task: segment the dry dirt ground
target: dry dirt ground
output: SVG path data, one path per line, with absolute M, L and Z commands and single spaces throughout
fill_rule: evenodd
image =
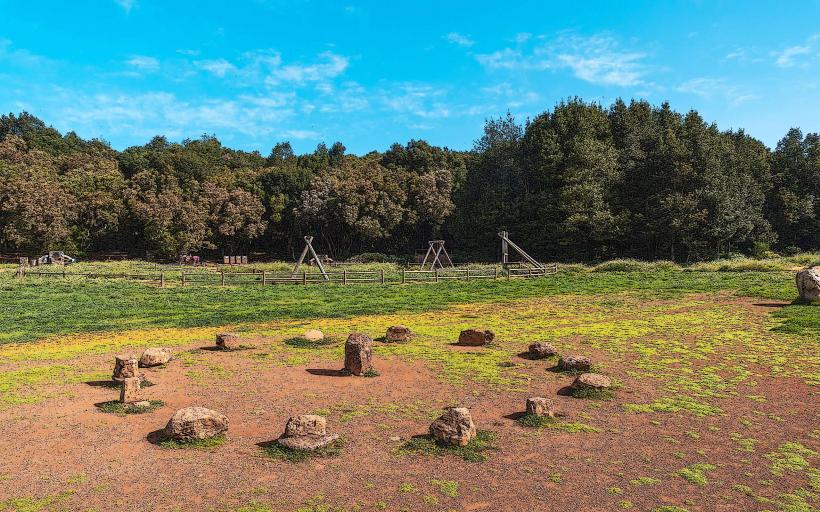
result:
M 168 331 L 151 339 L 171 345 L 176 358 L 165 367 L 144 370 L 153 386 L 144 389 L 145 397 L 164 401 L 164 406 L 145 414 L 120 415 L 103 412 L 94 405 L 117 398 L 118 391 L 98 382 L 113 366 L 114 351 L 99 347 L 99 337 L 73 340 L 77 348 L 88 342 L 88 350 L 37 358 L 32 344 L 5 348 L 0 371 L 14 371 L 54 362 L 97 378 L 74 382 L 69 378 L 34 383 L 0 409 L 0 510 L 317 511 L 387 510 L 394 511 L 614 511 L 813 511 L 820 505 L 820 403 L 816 342 L 772 333 L 768 312 L 781 305 L 716 295 L 649 301 L 625 293 L 608 303 L 589 304 L 576 297 L 548 298 L 504 305 L 463 306 L 433 313 L 246 326 L 242 334 L 247 350 L 223 352 L 209 350 L 216 329 L 198 330 L 193 341 Z M 443 406 L 468 405 L 479 429 L 496 433 L 496 450 L 487 451 L 484 462 L 469 462 L 455 455 L 405 454 L 399 448 L 409 439 L 424 432 Z M 290 415 L 313 412 L 327 415 L 329 428 L 345 439 L 340 455 L 295 463 L 268 458 L 258 445 L 279 437 Z M 548 371 L 556 360 L 533 361 L 515 355 L 538 338 L 552 342 L 564 353 L 583 353 L 620 385 L 612 400 L 583 400 L 562 394 L 574 377 Z M 223 445 L 205 449 L 168 449 L 149 441 L 177 409 L 195 404 L 222 411 L 231 423 Z M 399 347 L 376 342 L 375 359 L 379 377 L 340 377 L 341 343 L 349 330 L 362 330 L 376 337 L 398 319 L 418 332 L 416 339 Z M 514 421 L 528 396 L 552 397 L 563 416 L 558 428 L 530 429 Z M 339 337 L 340 343 L 319 349 L 292 348 L 282 340 L 313 326 Z M 490 347 L 466 348 L 450 345 L 466 325 L 496 329 L 499 340 Z

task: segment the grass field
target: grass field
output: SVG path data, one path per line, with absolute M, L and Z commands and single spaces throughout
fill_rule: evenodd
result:
M 158 286 L 122 280 L 14 278 L 13 266 L 0 274 L 0 452 L 16 454 L 0 462 L 0 511 L 93 510 L 129 497 L 114 482 L 127 482 L 155 492 L 146 508 L 214 511 L 505 510 L 499 503 L 525 509 L 545 499 L 576 503 L 583 510 L 761 510 L 803 512 L 818 510 L 820 490 L 820 305 L 796 303 L 793 267 L 816 261 L 814 254 L 792 259 L 738 262 L 690 267 L 622 261 L 591 267 L 567 266 L 556 275 L 537 279 L 402 285 Z M 483 454 L 476 474 L 467 458 L 409 453 L 387 439 L 422 434 L 440 407 L 457 402 L 471 406 L 480 429 L 490 432 L 496 450 Z M 151 394 L 163 407 L 138 415 L 100 414 L 95 406 L 114 399 L 112 390 L 92 384 L 110 378 L 112 354 L 151 346 L 171 346 L 177 358 L 166 368 L 150 372 Z M 258 446 L 275 436 L 289 414 L 322 413 L 347 441 L 338 457 L 289 467 L 260 454 Z M 145 440 L 174 410 L 195 402 L 223 410 L 231 419 L 231 430 L 224 444 L 207 450 L 160 450 Z M 611 400 L 583 400 L 561 394 L 571 378 L 548 370 L 556 361 L 531 361 L 517 356 L 533 341 L 551 341 L 561 352 L 590 354 L 596 370 L 612 377 L 618 386 Z M 394 323 L 410 326 L 417 336 L 407 344 L 377 343 L 374 350 L 380 377 L 339 379 L 319 370 L 340 364 L 345 336 L 356 330 L 377 338 Z M 514 419 L 526 396 L 557 397 L 562 418 L 536 426 Z M 451 345 L 467 326 L 494 330 L 498 340 L 486 347 L 467 351 Z M 222 329 L 238 332 L 251 349 L 223 355 L 203 350 Z M 317 345 L 288 342 L 308 329 L 321 329 L 335 341 Z M 127 262 L 69 267 L 73 270 L 128 272 L 142 264 Z M 111 471 L 110 457 L 127 442 L 135 467 Z M 198 501 L 216 483 L 226 470 L 232 492 Z M 299 489 L 282 488 L 275 478 L 281 471 L 302 479 Z M 33 449 L 64 451 L 65 458 L 31 461 Z M 175 493 L 163 491 L 162 474 L 179 478 Z M 103 447 L 92 456 L 77 458 L 86 442 Z M 12 450 L 22 435 L 29 449 Z M 360 466 L 357 454 L 370 461 Z

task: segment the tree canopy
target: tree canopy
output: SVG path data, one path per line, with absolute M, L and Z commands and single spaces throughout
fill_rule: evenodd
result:
M 522 123 L 508 115 L 488 121 L 471 151 L 456 151 L 415 140 L 361 156 L 348 154 L 343 143 L 320 144 L 312 154 L 296 155 L 288 142 L 275 143 L 269 155 L 226 148 L 214 135 L 173 143 L 159 135 L 144 145 L 117 151 L 101 140 L 84 140 L 72 132 L 62 134 L 28 113 L 0 115 L 0 251 L 28 253 L 59 250 L 87 253 L 124 250 L 137 257 L 175 258 L 190 251 L 211 255 L 261 252 L 287 258 L 300 249 L 299 236 L 317 235 L 317 245 L 337 258 L 369 250 L 404 255 L 426 246 L 426 240 L 444 238 L 462 260 L 496 259 L 498 229 L 507 229 L 538 258 L 565 261 L 590 261 L 618 257 L 688 261 L 709 259 L 735 251 L 752 252 L 768 246 L 789 252 L 820 249 L 820 135 L 792 128 L 772 150 L 743 131 L 722 131 L 693 111 L 684 114 L 642 101 L 617 101 L 608 107 L 571 98 Z

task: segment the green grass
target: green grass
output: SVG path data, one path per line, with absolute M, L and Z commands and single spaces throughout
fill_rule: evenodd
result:
M 284 340 L 284 344 L 285 344 L 291 347 L 303 349 L 318 349 L 327 347 L 332 345 L 339 344 L 339 339 L 327 336 L 322 339 L 317 341 L 309 340 L 300 336 L 289 338 Z
M 323 458 L 339 456 L 344 446 L 344 441 L 340 438 L 326 446 L 312 451 L 287 448 L 275 441 L 264 443 L 261 446 L 263 453 L 267 456 L 274 459 L 295 463 L 302 462 L 314 457 Z
M 139 407 L 125 404 L 116 400 L 112 400 L 96 405 L 102 412 L 111 413 L 119 415 L 136 414 L 148 413 L 161 407 L 164 406 L 164 402 L 157 400 L 149 400 L 150 405 Z
M 614 292 L 642 290 L 650 295 L 677 296 L 689 293 L 731 290 L 740 295 L 791 300 L 795 298 L 792 272 L 707 272 L 651 271 L 647 272 L 608 272 L 603 280 L 597 272 L 560 272 L 556 275 L 540 279 L 511 281 L 447 282 L 432 286 L 364 285 L 258 286 L 242 285 L 221 287 L 217 285 L 163 288 L 127 281 L 64 280 L 29 278 L 19 280 L 10 275 L 0 274 L 0 301 L 4 306 L 4 314 L 0 319 L 0 343 L 31 341 L 50 336 L 80 332 L 98 332 L 158 327 L 198 327 L 288 319 L 335 318 L 379 313 L 432 311 L 460 303 L 488 303 L 503 297 L 507 300 L 568 294 L 610 294 Z M 820 328 L 818 323 L 801 314 L 795 321 L 808 322 Z M 71 304 L 71 315 L 65 315 L 65 304 Z M 786 318 L 785 326 L 793 320 Z
M 465 446 L 450 446 L 442 444 L 438 442 L 430 436 L 421 436 L 415 437 L 402 445 L 397 450 L 397 454 L 416 454 L 434 456 L 455 455 L 461 457 L 466 461 L 471 462 L 482 462 L 486 460 L 485 452 L 499 449 L 495 444 L 497 437 L 495 433 L 487 431 L 479 430 L 474 438 Z
M 522 426 L 530 428 L 547 429 L 566 432 L 567 433 L 590 433 L 599 432 L 600 430 L 594 427 L 578 422 L 564 422 L 557 418 L 548 416 L 539 416 L 532 414 L 525 414 L 516 420 Z
M 163 440 L 158 444 L 162 447 L 168 449 L 211 449 L 223 445 L 227 439 L 225 435 L 219 435 L 210 438 L 183 442 L 170 439 Z
M 581 388 L 579 389 L 574 388 L 569 392 L 574 398 L 605 401 L 612 400 L 615 395 L 613 391 L 609 389 Z
M 707 473 L 715 469 L 715 465 L 704 463 L 697 463 L 681 469 L 676 474 L 692 484 L 703 486 L 708 485 Z

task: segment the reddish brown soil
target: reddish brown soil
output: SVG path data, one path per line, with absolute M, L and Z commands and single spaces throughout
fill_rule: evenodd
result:
M 185 373 L 192 371 L 177 359 L 164 368 L 145 371 L 155 386 L 144 389 L 147 397 L 164 400 L 166 406 L 147 414 L 120 416 L 100 412 L 93 404 L 117 398 L 117 390 L 82 383 L 70 387 L 71 396 L 0 412 L 0 501 L 19 496 L 48 497 L 72 488 L 75 493 L 45 509 L 74 510 L 167 511 L 231 510 L 255 501 L 277 510 L 292 511 L 320 494 L 326 503 L 347 511 L 358 502 L 365 511 L 384 501 L 387 510 L 564 511 L 617 511 L 621 500 L 630 500 L 634 510 L 647 511 L 669 503 L 692 511 L 735 511 L 777 509 L 761 504 L 732 486 L 746 484 L 758 495 L 773 497 L 806 485 L 804 475 L 797 473 L 773 478 L 763 455 L 786 441 L 799 441 L 818 451 L 820 445 L 809 433 L 818 428 L 818 392 L 798 379 L 759 377 L 757 387 L 739 389 L 738 397 L 719 401 L 726 416 L 697 417 L 690 414 L 630 414 L 621 405 L 654 395 L 653 383 L 622 379 L 624 387 L 613 401 L 598 402 L 557 395 L 573 378 L 544 371 L 549 363 L 520 359 L 532 379 L 526 391 L 499 391 L 472 383 L 453 385 L 444 382 L 423 363 L 394 359 L 376 361 L 381 376 L 374 378 L 340 377 L 332 374 L 339 365 L 331 362 L 292 367 L 272 367 L 250 357 L 254 351 L 201 353 L 202 361 L 219 364 L 231 373 L 197 382 Z M 470 463 L 454 456 L 441 457 L 397 455 L 393 450 L 413 435 L 424 434 L 430 421 L 419 413 L 458 403 L 470 405 L 478 428 L 497 432 L 499 449 L 483 463 Z M 342 435 L 347 442 L 341 456 L 295 464 L 267 458 L 257 445 L 280 436 L 288 416 L 330 408 L 329 429 Z M 148 442 L 149 434 L 163 428 L 175 409 L 196 404 L 218 410 L 231 419 L 227 443 L 209 450 L 170 450 Z M 600 433 L 569 433 L 524 428 L 508 417 L 522 410 L 526 396 L 554 397 L 567 421 L 578 421 L 602 428 Z M 693 485 L 673 473 L 696 461 L 715 464 L 707 486 Z M 742 452 L 728 437 L 734 431 L 759 440 L 754 453 Z M 366 405 L 375 404 L 366 414 L 341 422 L 340 404 Z M 459 497 L 447 497 L 432 483 L 431 479 L 457 481 Z M 629 481 L 644 476 L 662 481 L 655 485 L 634 486 Z M 407 413 L 392 414 L 379 407 L 394 403 Z M 767 402 L 754 402 L 743 395 L 766 395 Z M 402 482 L 414 485 L 414 492 L 399 492 Z M 107 368 L 109 358 L 97 358 L 100 368 Z M 436 496 L 437 504 L 428 503 L 424 496 Z M 768 306 L 748 305 L 763 313 Z M 612 374 L 625 369 L 611 364 Z M 590 349 L 593 358 L 603 356 Z

